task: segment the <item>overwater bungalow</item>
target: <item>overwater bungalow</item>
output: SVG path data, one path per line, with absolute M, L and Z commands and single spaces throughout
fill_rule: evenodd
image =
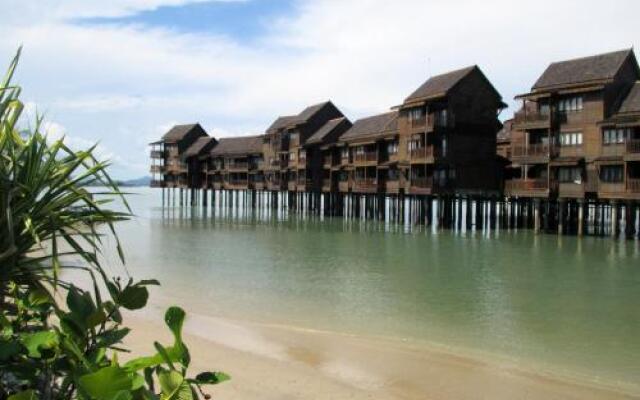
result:
M 500 95 L 477 65 L 431 77 L 407 97 L 399 108 L 398 123 L 400 157 L 402 174 L 408 178 L 407 193 L 420 195 L 442 193 L 462 195 L 497 195 L 500 184 L 497 178 L 500 165 L 496 157 L 496 134 L 502 126 L 498 118 L 500 111 L 506 107 Z
M 221 138 L 217 144 L 209 153 L 207 159 L 207 174 L 208 178 L 206 187 L 214 189 L 243 190 L 264 190 L 264 168 L 262 148 L 263 140 L 263 135 Z
M 523 103 L 522 109 L 515 114 L 511 145 L 511 179 L 505 182 L 505 194 L 521 197 L 568 200 L 582 200 L 589 198 L 604 200 L 627 199 L 640 199 L 640 115 L 638 82 L 640 70 L 632 49 L 552 63 L 537 80 L 530 92 L 517 96 Z
M 185 158 L 188 149 L 200 138 L 208 138 L 208 134 L 199 123 L 194 124 L 178 125 L 173 127 L 163 136 L 161 140 L 151 143 L 151 155 L 152 164 L 150 170 L 152 176 L 151 187 L 174 188 L 179 188 L 184 189 L 189 187 L 188 172 L 187 162 Z

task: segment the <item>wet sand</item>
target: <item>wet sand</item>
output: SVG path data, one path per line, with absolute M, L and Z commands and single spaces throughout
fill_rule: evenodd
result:
M 185 338 L 192 355 L 192 374 L 205 370 L 222 370 L 232 375 L 232 380 L 209 390 L 215 399 L 446 399 L 626 399 L 640 398 L 640 393 L 622 392 L 619 388 L 607 387 L 543 375 L 505 363 L 462 356 L 397 340 L 357 336 L 292 327 L 241 322 L 189 313 L 185 326 Z M 163 324 L 161 312 L 158 308 L 141 316 L 137 314 L 127 315 L 126 321 L 134 330 L 125 343 L 138 355 L 153 353 L 153 339 L 170 345 L 172 336 Z

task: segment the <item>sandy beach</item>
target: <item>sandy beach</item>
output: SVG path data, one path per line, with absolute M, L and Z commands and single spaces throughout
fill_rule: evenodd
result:
M 465 357 L 396 340 L 356 336 L 291 327 L 241 322 L 189 313 L 185 328 L 185 339 L 190 348 L 193 360 L 192 373 L 204 370 L 222 370 L 232 375 L 233 380 L 210 390 L 216 399 L 495 399 L 624 399 L 640 398 L 628 391 L 548 376 L 524 370 L 513 365 Z M 143 315 L 128 315 L 127 320 L 133 331 L 126 343 L 136 355 L 153 353 L 153 339 L 170 344 L 171 336 L 162 324 L 160 308 Z

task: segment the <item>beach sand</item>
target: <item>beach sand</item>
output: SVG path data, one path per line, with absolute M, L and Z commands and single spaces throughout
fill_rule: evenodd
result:
M 189 313 L 185 326 L 185 339 L 192 356 L 192 373 L 208 370 L 222 370 L 232 375 L 232 381 L 207 389 L 214 399 L 266 399 L 467 399 L 630 399 L 639 397 L 610 388 L 534 373 L 506 363 L 462 356 L 397 340 L 356 336 L 291 327 L 234 321 Z M 125 342 L 135 355 L 153 354 L 153 339 L 166 344 L 171 344 L 171 335 L 163 324 L 160 308 L 141 316 L 137 314 L 127 315 L 126 322 L 134 329 Z

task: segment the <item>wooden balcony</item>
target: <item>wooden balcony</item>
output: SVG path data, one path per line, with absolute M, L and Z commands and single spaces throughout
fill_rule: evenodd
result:
M 354 163 L 358 164 L 375 163 L 377 162 L 377 153 L 375 152 L 367 152 L 363 154 L 356 154 L 354 157 Z
M 150 172 L 153 173 L 160 173 L 164 172 L 164 168 L 165 169 L 163 165 L 151 165 L 150 168 Z
M 640 161 L 640 139 L 635 139 L 631 140 L 626 141 L 626 149 L 625 160 L 632 161 Z
M 434 146 L 427 146 L 423 147 L 416 148 L 411 150 L 410 155 L 410 159 L 411 163 L 434 163 L 435 159 L 436 152 Z
M 169 163 L 171 164 L 169 164 L 165 166 L 165 170 L 167 173 L 182 174 L 186 174 L 188 170 L 187 166 L 184 164 Z
M 353 190 L 354 192 L 363 193 L 373 193 L 377 192 L 377 180 L 374 178 L 356 178 L 354 181 Z
M 296 190 L 300 192 L 303 192 L 309 190 L 313 187 L 313 184 L 311 179 L 306 179 L 308 180 L 300 180 L 296 182 Z
M 163 159 L 164 157 L 164 151 L 156 150 L 152 150 L 150 153 L 150 157 L 154 159 Z
M 421 128 L 426 126 L 427 121 L 426 116 L 423 116 L 423 117 L 411 120 L 410 124 L 412 128 Z
M 628 178 L 627 181 L 627 191 L 630 193 L 636 194 L 640 194 L 640 178 Z
M 511 152 L 511 156 L 513 160 L 534 162 L 548 162 L 551 154 L 552 148 L 549 144 L 543 143 L 537 144 L 531 144 L 523 146 L 512 146 Z
M 527 129 L 542 128 L 549 127 L 551 123 L 551 115 L 548 113 L 541 113 L 537 111 L 530 111 L 528 112 L 517 112 L 514 116 L 514 127 L 517 129 Z
M 558 185 L 558 197 L 565 198 L 583 198 L 585 194 L 585 183 L 565 182 L 559 182 Z
M 409 192 L 412 194 L 431 194 L 433 189 L 433 177 L 411 177 L 409 184 Z
M 290 191 L 296 191 L 297 187 L 297 181 L 289 181 L 287 185 L 287 190 Z
M 150 183 L 150 187 L 153 188 L 161 188 L 166 187 L 165 182 L 161 180 L 151 180 Z
M 233 163 L 228 163 L 226 169 L 230 171 L 244 171 L 249 169 L 249 163 L 247 162 L 231 162 Z
M 249 188 L 255 190 L 264 190 L 265 186 L 265 185 L 264 181 L 253 181 L 249 183 Z
M 281 189 L 281 182 L 278 180 L 273 180 L 271 181 L 267 181 L 266 186 L 267 190 L 274 191 L 280 191 Z
M 528 197 L 547 197 L 549 194 L 549 183 L 547 179 L 534 179 L 520 179 L 506 180 L 504 190 L 506 195 Z
M 350 183 L 347 179 L 347 181 L 339 181 L 338 185 L 338 189 L 339 191 L 344 193 L 349 192 L 350 188 Z
M 243 190 L 247 189 L 249 185 L 247 180 L 231 180 L 229 181 L 225 181 L 223 185 L 224 188 L 230 190 Z
M 350 157 L 341 157 L 340 162 L 341 165 L 348 165 L 350 163 L 349 158 Z

